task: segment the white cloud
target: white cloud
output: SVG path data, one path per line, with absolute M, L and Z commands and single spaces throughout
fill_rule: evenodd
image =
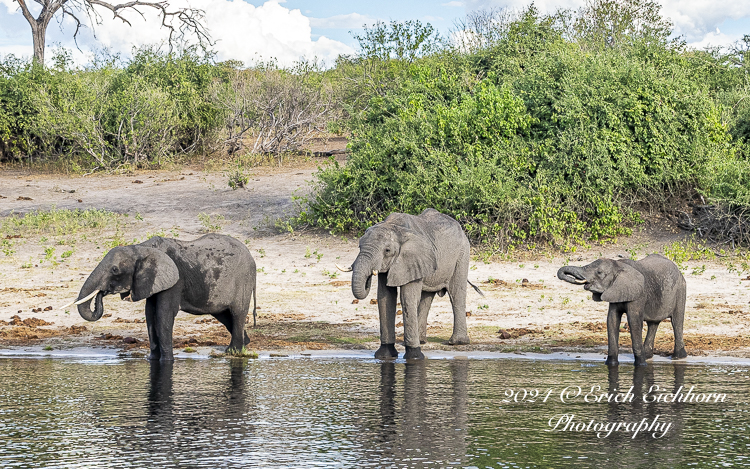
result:
M 708 2 L 704 0 L 669 0 L 663 2 L 662 14 L 671 19 L 674 24 L 676 34 L 685 36 L 686 40 L 690 43 L 702 41 L 709 37 L 718 37 L 715 31 L 726 19 L 734 19 L 747 18 L 750 24 L 750 2 L 744 1 L 722 2 Z
M 312 27 L 324 29 L 355 29 L 362 28 L 364 24 L 370 25 L 375 23 L 377 19 L 369 16 L 356 13 L 337 15 L 325 18 L 309 18 Z
M 442 3 L 441 6 L 448 7 L 460 7 L 464 6 L 464 3 L 460 1 L 450 1 L 446 3 Z
M 217 60 L 235 59 L 250 64 L 259 60 L 275 58 L 282 64 L 287 65 L 303 57 L 311 58 L 316 57 L 331 64 L 338 54 L 349 54 L 354 52 L 352 48 L 343 43 L 323 37 L 312 40 L 310 19 L 302 14 L 299 9 L 289 9 L 281 5 L 284 0 L 270 0 L 257 7 L 240 0 L 171 0 L 171 8 L 188 7 L 198 8 L 205 11 L 205 24 L 216 44 L 213 48 L 217 53 Z M 132 12 L 125 15 L 131 23 L 132 27 L 112 19 L 110 14 L 102 13 L 102 25 L 95 25 L 93 31 L 87 28 L 79 34 L 78 43 L 84 51 L 108 47 L 112 52 L 129 54 L 133 47 L 164 42 L 168 36 L 168 31 L 160 27 L 156 12 L 149 9 L 143 9 L 145 20 Z M 47 45 L 58 42 L 65 47 L 76 49 L 71 35 L 75 29 L 72 20 L 65 18 L 62 33 L 54 21 L 48 29 Z M 25 55 L 31 55 L 31 35 L 29 26 L 21 15 L 5 16 L 0 12 L 0 22 L 6 23 L 11 20 L 21 28 L 25 26 L 28 50 Z M 10 45 L 7 40 L 0 43 L 0 53 L 18 52 L 18 44 Z M 81 54 L 75 52 L 74 57 L 79 61 L 83 60 Z M 0 0 L 6 4 L 10 0 Z

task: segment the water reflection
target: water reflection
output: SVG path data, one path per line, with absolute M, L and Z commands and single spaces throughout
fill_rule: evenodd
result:
M 446 374 L 428 361 L 410 361 L 405 364 L 386 362 L 380 363 L 380 394 L 379 399 L 380 419 L 373 435 L 379 462 L 430 461 L 440 463 L 463 459 L 467 449 L 467 414 L 469 360 L 450 360 Z
M 750 382 L 748 370 L 729 366 L 692 366 L 679 363 L 632 368 L 565 362 L 514 360 L 430 360 L 412 363 L 347 360 L 233 360 L 179 361 L 172 364 L 126 361 L 89 363 L 72 361 L 0 359 L 0 467 L 447 467 L 464 466 L 489 467 L 557 467 L 580 458 L 597 467 L 684 466 L 689 463 L 747 465 L 750 446 Z M 670 422 L 671 428 L 663 438 L 653 438 L 650 433 L 614 432 L 604 439 L 589 431 L 548 431 L 550 417 L 562 413 L 575 414 L 578 421 L 608 423 L 649 421 Z M 727 402 L 706 404 L 644 400 L 655 385 L 668 394 L 696 386 L 695 392 L 727 393 Z M 631 401 L 560 402 L 559 393 L 564 386 L 579 386 L 586 392 L 599 385 L 601 394 L 632 393 Z M 546 401 L 507 402 L 507 389 L 553 390 Z

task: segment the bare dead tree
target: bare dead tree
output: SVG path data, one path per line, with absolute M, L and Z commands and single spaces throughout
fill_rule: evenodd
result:
M 242 150 L 246 136 L 252 136 L 252 153 L 276 155 L 280 163 L 285 153 L 299 151 L 312 138 L 325 132 L 327 122 L 334 119 L 339 109 L 331 84 L 314 80 L 314 74 L 308 71 L 299 73 L 283 70 L 237 70 L 227 84 L 215 83 L 211 91 L 211 98 L 225 113 L 227 134 L 225 141 L 229 154 Z
M 68 17 L 74 21 L 76 28 L 73 36 L 75 40 L 81 28 L 88 23 L 92 26 L 103 22 L 99 10 L 107 10 L 113 14 L 113 18 L 118 19 L 127 25 L 132 26 L 129 20 L 122 15 L 126 12 L 134 12 L 144 18 L 143 12 L 145 8 L 157 10 L 161 20 L 161 26 L 169 30 L 169 42 L 171 46 L 176 40 L 184 39 L 188 35 L 195 35 L 201 44 L 210 43 L 210 38 L 203 24 L 204 13 L 201 9 L 185 8 L 170 10 L 168 0 L 163 0 L 154 2 L 137 0 L 119 3 L 112 3 L 101 0 L 32 0 L 43 7 L 36 18 L 30 10 L 26 0 L 15 0 L 19 5 L 23 15 L 31 26 L 33 40 L 34 60 L 42 64 L 44 60 L 46 31 L 51 20 L 57 15 L 63 16 L 59 20 Z
M 454 21 L 454 27 L 451 32 L 450 36 L 454 46 L 461 52 L 470 53 L 487 48 L 499 41 L 505 36 L 512 21 L 516 19 L 518 13 L 505 8 L 488 8 L 469 12 L 466 17 Z

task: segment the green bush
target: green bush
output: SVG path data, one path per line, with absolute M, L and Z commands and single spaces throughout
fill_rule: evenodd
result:
M 728 129 L 739 128 L 740 114 L 733 125 L 727 121 L 719 95 L 738 88 L 738 73 L 730 69 L 717 78 L 712 69 L 728 69 L 722 58 L 681 49 L 681 45 L 667 41 L 663 29 L 640 29 L 630 37 L 604 47 L 592 47 L 590 42 L 576 42 L 559 16 L 539 16 L 532 6 L 507 26 L 498 40 L 466 55 L 454 49 L 388 68 L 399 71 L 388 88 L 382 88 L 358 108 L 350 108 L 351 154 L 345 166 L 335 164 L 319 171 L 317 187 L 299 221 L 338 231 L 361 231 L 394 211 L 416 213 L 431 206 L 460 220 L 473 240 L 503 249 L 522 244 L 550 243 L 565 250 L 586 242 L 628 234 L 645 206 L 664 208 L 674 196 L 686 196 L 692 189 L 737 200 L 745 193 L 724 167 L 724 187 L 719 184 L 717 168 L 727 165 L 734 171 L 745 171 L 736 165 L 737 142 Z

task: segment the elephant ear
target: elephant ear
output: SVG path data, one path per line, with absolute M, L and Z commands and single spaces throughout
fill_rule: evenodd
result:
M 389 269 L 387 279 L 387 286 L 394 287 L 401 286 L 416 280 L 429 276 L 437 270 L 437 255 L 435 246 L 425 236 L 412 232 L 406 232 L 403 236 L 403 241 L 398 255 Z
M 619 263 L 619 269 L 615 274 L 615 278 L 611 286 L 601 293 L 601 301 L 613 303 L 629 302 L 637 299 L 643 295 L 645 279 L 643 275 L 637 270 L 631 266 L 623 263 Z
M 140 255 L 135 267 L 131 292 L 131 299 L 135 302 L 152 296 L 155 294 L 168 289 L 175 285 L 179 279 L 179 272 L 176 265 L 172 259 L 163 252 L 153 248 L 142 247 L 138 250 Z

